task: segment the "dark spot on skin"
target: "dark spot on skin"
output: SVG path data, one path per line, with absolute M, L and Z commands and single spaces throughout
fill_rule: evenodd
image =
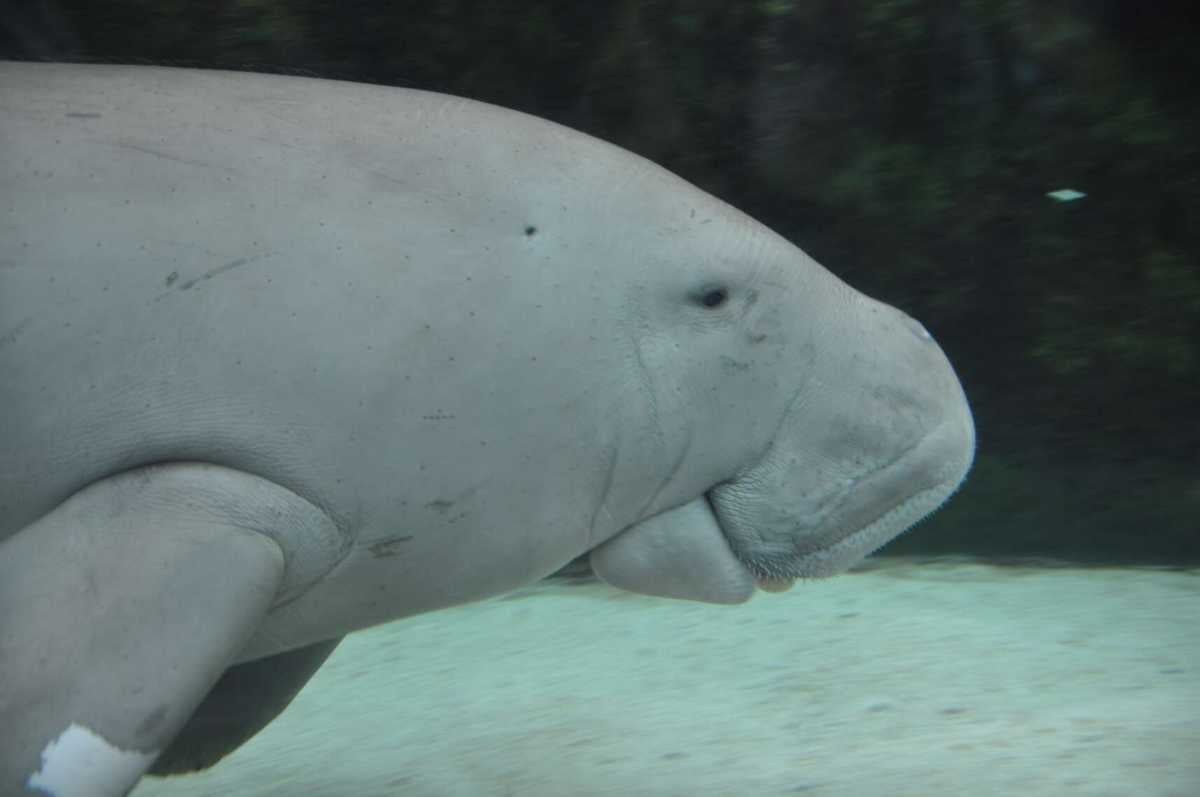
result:
M 413 539 L 411 535 L 402 536 L 382 539 L 367 545 L 368 550 L 374 557 L 381 558 L 385 558 L 397 555 L 400 551 L 403 544 Z
M 441 499 L 437 499 L 427 503 L 426 508 L 432 509 L 440 513 L 444 513 L 454 506 L 454 502 L 449 500 Z
M 747 335 L 748 339 L 751 344 L 759 344 L 765 341 L 768 335 L 761 333 Z
M 167 707 L 164 703 L 150 713 L 141 723 L 138 727 L 136 732 L 138 736 L 146 736 L 151 734 L 163 723 L 168 714 Z
M 33 317 L 26 317 L 2 335 L 0 335 L 0 349 L 15 343 L 21 335 L 33 322 Z
M 178 279 L 179 275 L 177 271 L 172 271 L 165 279 L 165 285 L 168 287 L 172 286 Z
M 681 752 L 670 752 L 662 755 L 661 758 L 665 760 L 676 760 L 686 758 L 688 754 Z
M 69 118 L 92 119 L 97 118 L 101 118 L 102 114 L 93 112 L 69 112 L 64 115 Z
M 529 237 L 534 236 L 538 231 L 536 227 L 532 225 L 529 225 L 524 228 L 524 234 Z
M 726 371 L 735 372 L 742 372 L 748 370 L 750 366 L 749 363 L 736 360 L 726 356 L 722 356 L 721 361 L 722 366 Z

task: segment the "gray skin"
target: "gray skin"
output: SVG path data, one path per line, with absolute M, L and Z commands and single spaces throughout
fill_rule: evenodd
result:
M 146 67 L 0 64 L 0 416 L 0 795 L 55 781 L 66 762 L 80 765 L 97 793 L 122 794 L 178 735 L 156 772 L 207 766 L 275 716 L 348 631 L 497 595 L 546 576 L 582 554 L 609 584 L 647 594 L 724 603 L 846 569 L 941 504 L 965 477 L 974 453 L 973 419 L 951 365 L 926 330 L 905 314 L 856 292 L 779 235 L 652 163 L 583 134 L 510 110 L 439 94 L 322 80 Z M 86 728 L 104 753 L 87 764 L 61 740 L 69 727 Z M 115 754 L 145 753 L 141 764 L 113 764 Z

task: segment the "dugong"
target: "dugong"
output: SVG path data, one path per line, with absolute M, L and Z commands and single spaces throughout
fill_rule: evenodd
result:
M 975 450 L 973 420 L 955 372 L 929 332 L 906 314 L 856 292 L 782 237 L 660 167 L 617 147 L 529 115 L 442 94 L 308 78 L 150 67 L 7 63 L 0 67 L 0 793 L 123 794 L 143 775 L 207 767 L 275 717 L 347 632 L 500 594 L 544 577 L 581 555 L 608 584 L 651 595 L 728 604 L 843 570 L 938 507 L 964 479 Z

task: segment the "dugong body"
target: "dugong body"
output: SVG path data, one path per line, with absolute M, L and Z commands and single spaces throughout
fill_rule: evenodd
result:
M 495 595 L 543 577 L 582 554 L 610 584 L 651 594 L 732 603 L 803 577 L 835 574 L 934 510 L 964 478 L 974 450 L 972 419 L 954 372 L 925 329 L 901 312 L 858 294 L 781 237 L 659 167 L 611 145 L 524 114 L 440 94 L 290 77 L 143 67 L 0 64 L 0 650 L 0 794 L 27 789 L 66 794 L 83 778 L 94 793 L 123 793 L 152 765 L 160 772 L 209 765 L 272 718 L 350 630 Z

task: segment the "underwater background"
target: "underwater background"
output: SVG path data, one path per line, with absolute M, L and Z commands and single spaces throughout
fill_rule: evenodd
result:
M 730 609 L 623 595 L 573 571 L 499 600 L 418 617 L 350 636 L 277 723 L 204 775 L 144 781 L 135 795 L 983 794 L 1200 795 L 1200 213 L 1200 14 L 1190 2 L 1029 0 L 659 0 L 581 3 L 558 2 L 253 0 L 37 0 L 0 6 L 0 57 L 210 67 L 332 77 L 448 92 L 523 110 L 596 135 L 656 161 L 775 229 L 856 288 L 922 319 L 951 359 L 975 411 L 979 448 L 969 481 L 946 507 L 848 574 Z

